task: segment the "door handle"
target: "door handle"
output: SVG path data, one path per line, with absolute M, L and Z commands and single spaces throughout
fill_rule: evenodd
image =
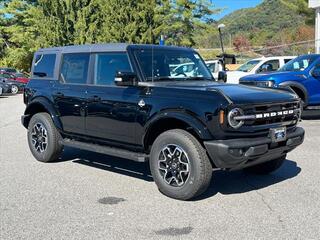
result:
M 88 99 L 90 103 L 91 102 L 97 102 L 101 101 L 101 98 L 98 96 L 94 96 Z

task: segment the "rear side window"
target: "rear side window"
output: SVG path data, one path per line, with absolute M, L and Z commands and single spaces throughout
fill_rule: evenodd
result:
M 43 77 L 52 78 L 54 74 L 55 64 L 56 58 L 56 54 L 39 54 L 35 56 L 35 60 L 33 72 L 33 75 L 37 77 Z
M 63 82 L 73 84 L 85 84 L 87 83 L 88 73 L 88 68 L 89 64 L 90 54 L 85 53 L 82 53 L 78 54 L 64 54 L 63 57 L 61 71 L 60 77 Z
M 115 75 L 117 71 L 128 72 L 132 72 L 128 58 L 126 53 L 104 53 L 102 54 L 98 54 L 96 55 L 95 76 L 95 84 L 100 85 L 114 85 L 114 81 Z

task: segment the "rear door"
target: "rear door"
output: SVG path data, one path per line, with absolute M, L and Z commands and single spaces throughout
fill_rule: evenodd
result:
M 104 141 L 108 141 L 112 144 L 123 143 L 135 144 L 135 129 L 139 98 L 140 92 L 140 88 L 136 86 L 116 86 L 114 80 L 116 71 L 132 72 L 132 68 L 129 62 L 127 54 L 124 52 L 110 52 L 108 53 L 98 53 L 93 55 L 94 59 L 94 68 L 92 78 L 92 84 L 88 89 L 88 96 L 86 124 L 87 134 L 92 137 L 99 138 Z
M 90 57 L 90 53 L 68 53 L 62 55 L 61 69 L 60 72 L 59 81 L 57 81 L 54 87 L 53 96 L 55 105 L 59 112 L 64 131 L 71 134 L 85 134 L 85 123 L 86 101 L 87 94 L 88 72 Z

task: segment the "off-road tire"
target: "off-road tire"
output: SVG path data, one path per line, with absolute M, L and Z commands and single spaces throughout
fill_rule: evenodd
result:
M 154 142 L 151 149 L 150 158 L 150 167 L 153 178 L 161 193 L 169 197 L 181 200 L 187 200 L 195 197 L 203 193 L 207 188 L 209 186 L 212 175 L 212 166 L 205 149 L 194 136 L 186 131 L 179 129 L 172 130 L 169 130 L 159 135 Z M 159 157 L 163 149 L 169 145 L 174 145 L 178 146 L 187 154 L 189 163 L 189 175 L 182 186 L 171 186 L 165 181 L 159 170 Z
M 50 162 L 58 160 L 63 150 L 63 146 L 61 145 L 60 140 L 62 139 L 61 136 L 54 125 L 52 120 L 49 114 L 47 113 L 41 112 L 43 113 L 38 113 L 32 116 L 28 126 L 28 141 L 29 147 L 33 155 L 38 161 L 43 162 Z M 45 128 L 47 137 L 47 142 L 46 149 L 42 152 L 37 151 L 37 150 L 33 143 L 32 138 L 32 133 L 33 129 L 36 124 L 39 124 Z

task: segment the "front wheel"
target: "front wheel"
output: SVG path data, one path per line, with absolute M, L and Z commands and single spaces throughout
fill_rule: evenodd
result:
M 283 163 L 286 158 L 286 155 L 284 155 L 279 158 L 263 163 L 250 167 L 246 168 L 245 170 L 248 172 L 261 175 L 265 175 L 269 174 L 273 172 L 281 167 Z
M 150 157 L 150 167 L 153 178 L 159 189 L 165 195 L 176 199 L 187 200 L 195 197 L 204 192 L 207 188 L 209 186 L 212 174 L 212 166 L 208 157 L 206 151 L 195 137 L 186 131 L 179 129 L 167 131 L 158 136 L 152 146 Z
M 45 162 L 49 162 L 57 160 L 60 156 L 62 152 L 63 148 L 60 142 L 61 138 L 60 134 L 55 127 L 49 114 L 47 113 L 36 113 L 31 119 L 28 128 L 28 141 L 29 147 L 33 155 L 38 161 Z

